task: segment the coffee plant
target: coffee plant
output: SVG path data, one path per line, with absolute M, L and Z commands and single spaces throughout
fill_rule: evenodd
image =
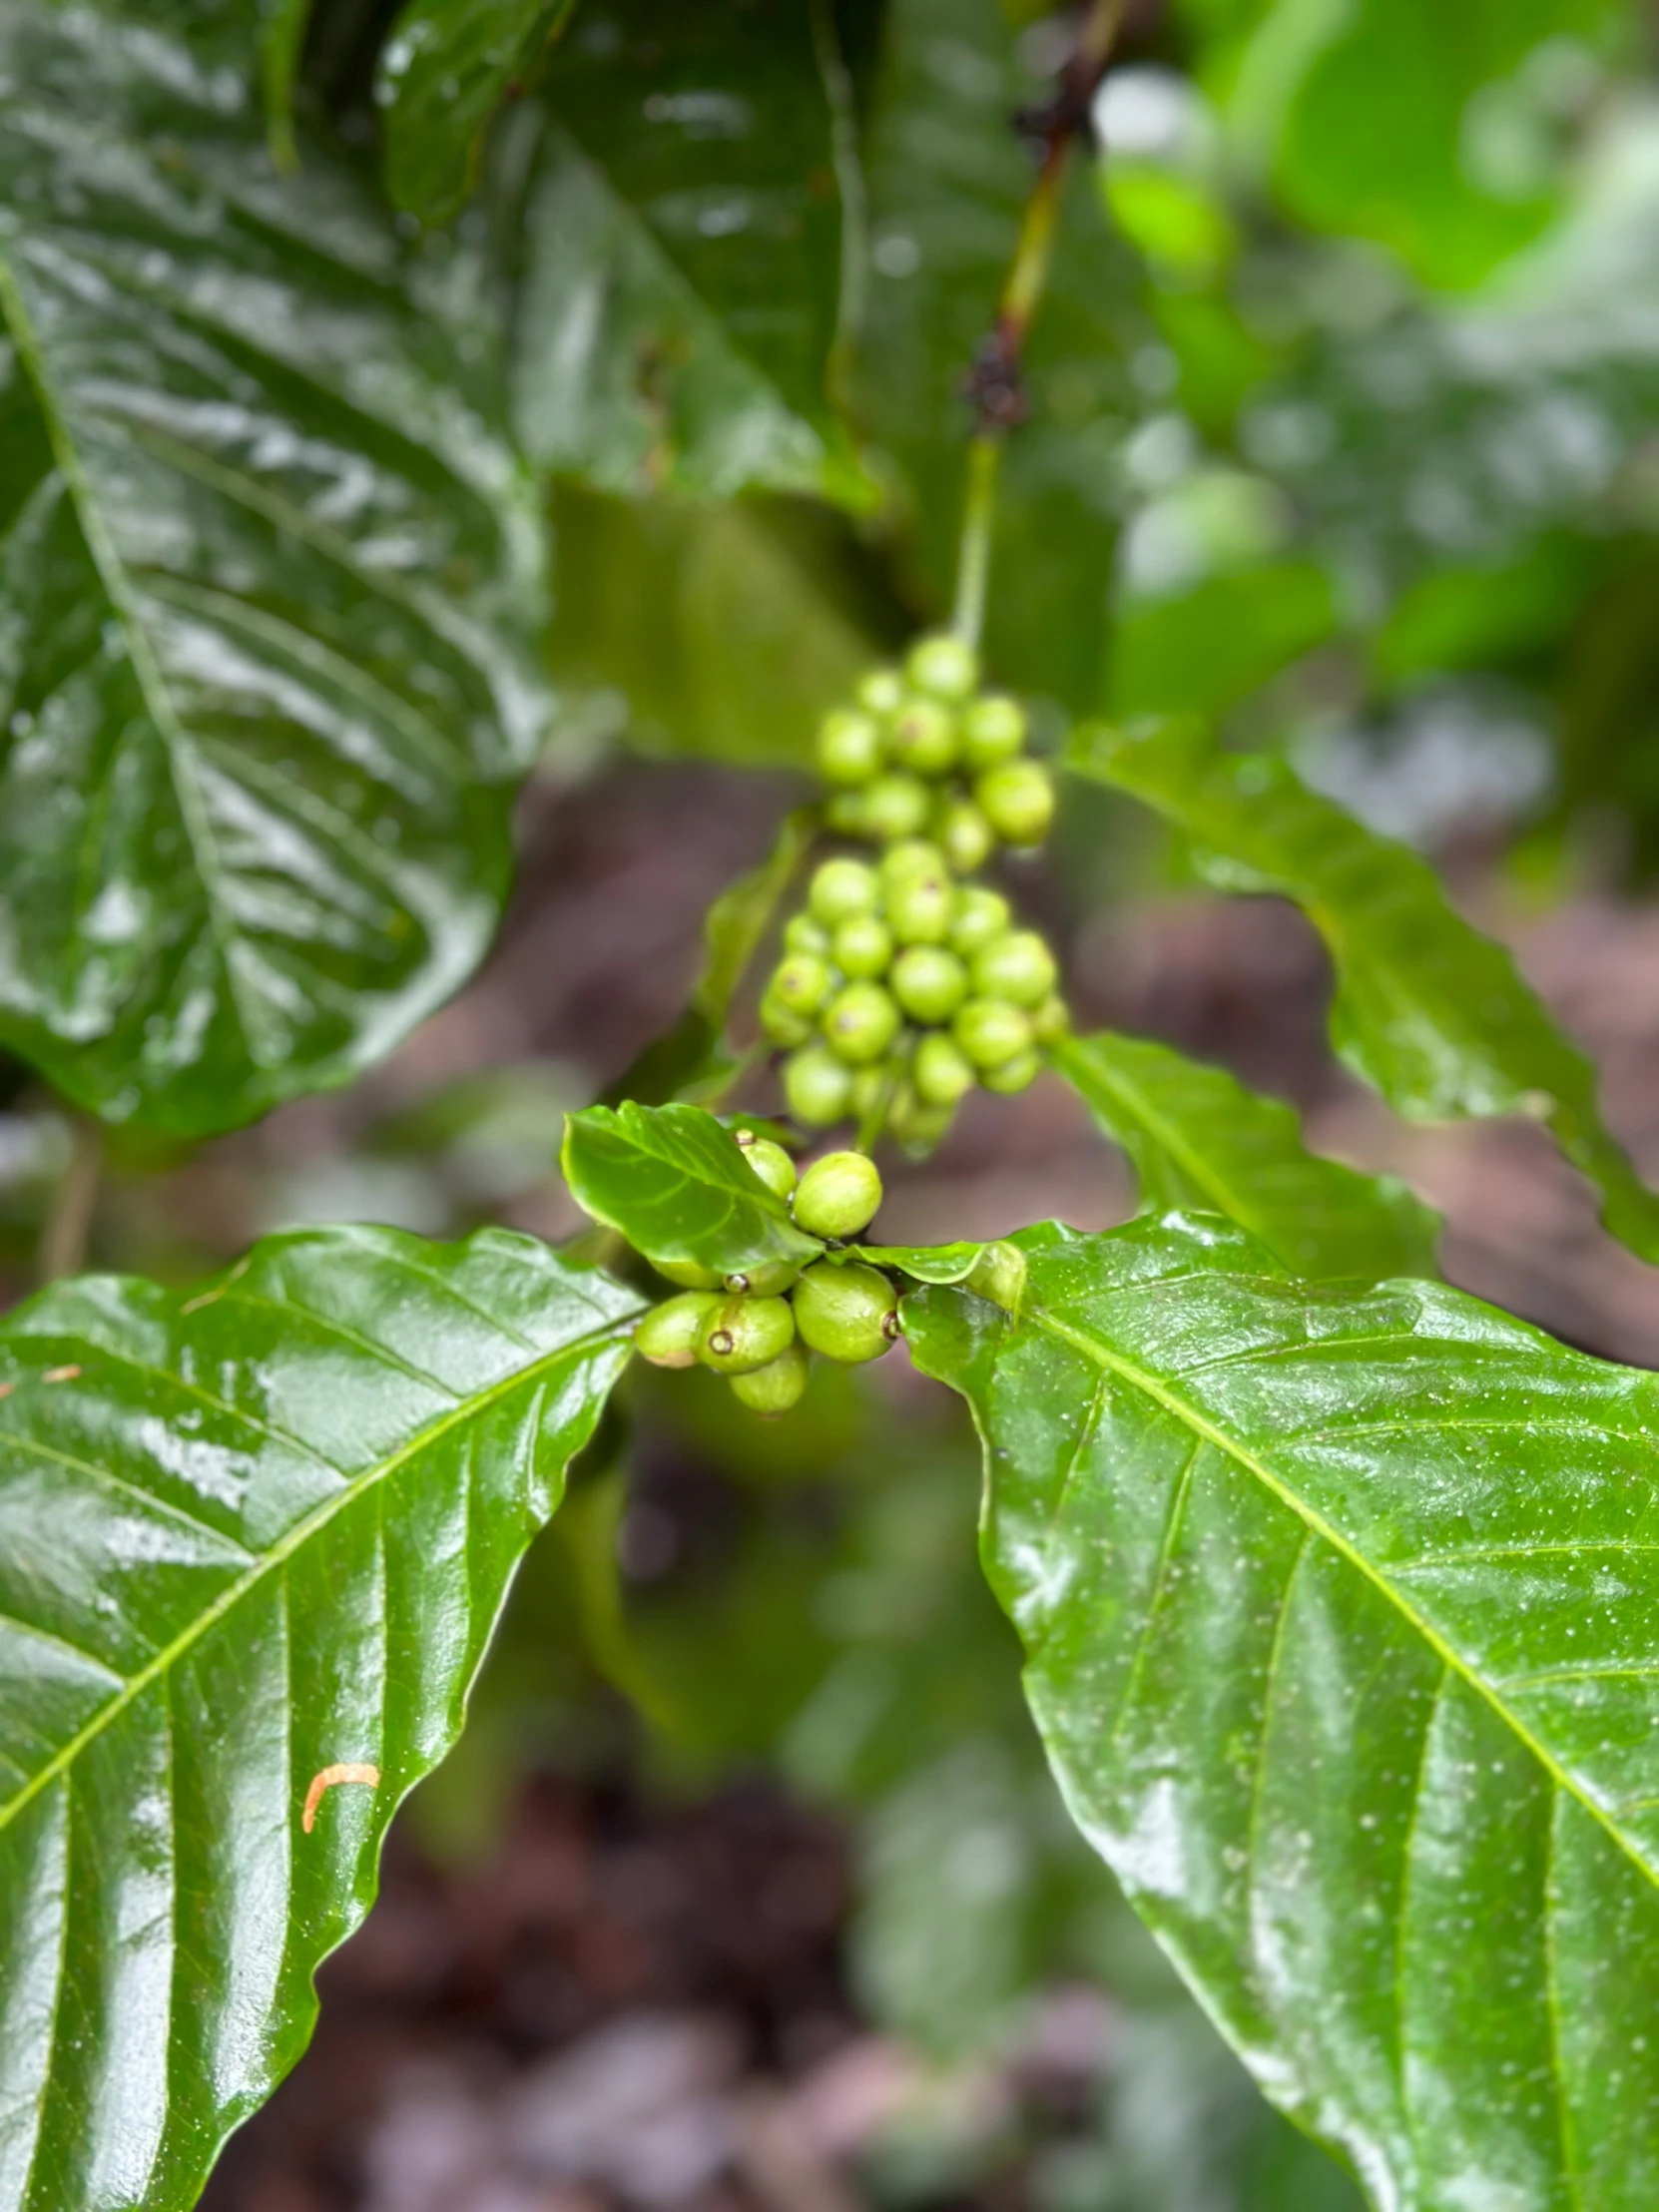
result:
M 395 16 L 359 0 L 0 0 L 0 1041 L 83 1120 L 84 1143 L 183 1148 L 373 1068 L 477 968 L 510 889 L 514 799 L 530 771 L 573 782 L 603 708 L 648 743 L 811 774 L 769 859 L 715 903 L 688 1012 L 563 1132 L 563 1178 L 594 1227 L 564 1250 L 488 1225 L 456 1244 L 373 1226 L 292 1230 L 189 1286 L 66 1269 L 0 1323 L 0 2212 L 180 2212 L 308 2041 L 317 1967 L 367 1914 L 392 1813 L 450 1750 L 515 1571 L 642 1362 L 688 1391 L 711 1370 L 747 1420 L 895 1352 L 969 1407 L 984 1453 L 979 1563 L 1024 1652 L 1024 1698 L 1070 1818 L 1267 2097 L 1351 2177 L 1292 2139 L 1279 2207 L 1369 2200 L 1383 2212 L 1645 2212 L 1659 2187 L 1659 1381 L 1560 1343 L 1440 1279 L 1434 1214 L 1401 1184 L 1311 1153 L 1292 1109 L 1159 1041 L 1078 1026 L 1037 857 L 1141 811 L 1188 881 L 1299 907 L 1330 956 L 1330 1044 L 1357 1082 L 1410 1122 L 1521 1116 L 1549 1132 L 1631 1254 L 1659 1260 L 1659 1205 L 1600 1118 L 1593 1069 L 1415 848 L 1367 825 L 1282 737 L 1316 693 L 1405 728 L 1424 680 L 1499 665 L 1522 690 L 1565 654 L 1562 803 L 1628 804 L 1637 866 L 1655 820 L 1634 745 L 1650 661 L 1652 346 L 1568 282 L 1577 156 L 1608 88 L 1640 84 L 1638 11 L 1608 0 L 1355 2 L 1318 23 L 1291 3 L 958 0 L 409 0 Z M 882 1180 L 1043 1077 L 1068 1086 L 1135 1172 L 1134 1220 L 921 1246 L 881 1241 Z M 846 565 L 880 579 L 881 614 L 852 612 Z M 916 1801 L 949 1823 L 943 1760 Z

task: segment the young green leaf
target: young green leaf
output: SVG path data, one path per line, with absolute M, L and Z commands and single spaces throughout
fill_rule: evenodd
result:
M 566 1464 L 590 1435 L 628 1353 L 637 1296 L 525 1238 L 494 1230 L 447 1248 L 384 1229 L 312 1231 L 270 1240 L 205 1290 L 186 1297 L 132 1280 L 90 1279 L 47 1291 L 0 1326 L 0 2205 L 6 2212 L 183 2211 L 195 2201 L 225 2135 L 266 2098 L 306 2044 L 316 2012 L 312 1973 L 369 1909 L 381 1841 L 395 1806 L 454 1742 L 471 1682 L 519 1556 L 560 1500 Z
M 1377 2202 L 1415 2212 L 1455 2204 L 1639 2206 L 1659 2187 L 1659 2043 L 1646 2031 L 1659 1995 L 1659 1611 L 1649 1559 L 1659 1545 L 1659 1378 L 1594 1362 L 1442 1285 L 1393 1283 L 1371 1291 L 1298 1283 L 1244 1233 L 1213 1218 L 1172 1216 L 1098 1236 L 1041 1228 L 1021 1236 L 1030 1271 L 1018 1322 L 960 1291 L 926 1290 L 906 1303 L 906 1333 L 917 1365 L 970 1397 L 987 1452 L 986 1570 L 1027 1648 L 1027 1695 L 1074 1815 L 1275 2101 L 1349 2159 Z
M 1338 1055 L 1400 1113 L 1415 1120 L 1522 1113 L 1548 1123 L 1567 1158 L 1602 1191 L 1607 1228 L 1646 1258 L 1659 1258 L 1659 1199 L 1642 1184 L 1598 1115 L 1593 1068 L 1557 1029 L 1505 950 L 1455 913 L 1428 864 L 1405 846 L 1373 833 L 1336 804 L 1311 791 L 1275 756 L 1224 754 L 1209 747 L 1201 725 L 1173 720 L 1121 732 L 1097 725 L 1078 731 L 1068 763 L 1080 773 L 1129 792 L 1165 816 L 1191 840 L 1193 861 L 1204 879 L 1223 890 L 1277 892 L 1298 902 L 1323 935 L 1338 973 L 1330 1026 Z
M 385 178 L 396 204 L 431 224 L 452 215 L 476 184 L 482 136 L 503 99 L 538 62 L 567 22 L 576 0 L 408 0 L 395 22 L 380 57 L 376 95 L 383 117 Z
M 262 84 L 266 106 L 268 140 L 278 168 L 291 169 L 297 162 L 293 113 L 293 96 L 313 0 L 262 0 L 259 39 Z
M 718 1083 L 733 1065 L 724 1047 L 726 1026 L 735 994 L 808 850 L 816 829 L 816 812 L 804 809 L 787 816 L 771 853 L 759 866 L 730 886 L 710 907 L 704 923 L 705 963 L 688 1008 L 674 1028 L 645 1047 L 612 1088 L 605 1102 L 614 1105 L 628 1099 L 642 1105 L 660 1105 L 702 1084 Z
M 569 1116 L 561 1164 L 572 1194 L 588 1213 L 616 1230 L 650 1261 L 702 1266 L 724 1276 L 776 1261 L 804 1266 L 821 1255 L 823 1244 L 795 1229 L 785 1203 L 753 1171 L 732 1134 L 704 1109 L 682 1103 L 648 1108 L 627 1101 L 616 1109 L 598 1105 Z
M 846 81 L 827 0 L 758 0 L 743 8 L 688 7 L 680 0 L 584 0 L 538 102 L 524 102 L 504 129 L 498 174 L 518 246 L 515 389 L 520 439 L 538 464 L 629 495 L 675 488 L 719 498 L 760 486 L 869 506 L 875 496 L 839 418 L 839 368 L 862 263 L 861 206 Z
M 473 302 L 471 366 L 445 321 L 466 270 L 422 271 L 337 167 L 311 160 L 294 180 L 273 179 L 254 86 L 198 64 L 160 28 L 12 0 L 0 10 L 0 197 L 10 212 L 0 251 L 0 560 L 6 577 L 5 722 L 0 734 L 0 1034 L 70 1097 L 107 1117 L 188 1135 L 234 1126 L 289 1095 L 343 1080 L 386 1049 L 461 982 L 489 939 L 508 877 L 510 790 L 541 737 L 546 697 L 526 649 L 545 589 L 532 488 L 499 428 L 500 403 Z
M 1183 1207 L 1222 1213 L 1258 1237 L 1291 1272 L 1311 1279 L 1384 1279 L 1397 1275 L 1434 1276 L 1437 1217 L 1394 1178 L 1368 1176 L 1307 1152 L 1292 1108 L 1246 1090 L 1223 1070 L 1193 1062 L 1166 1045 L 1104 1032 L 1051 1047 L 1051 1062 L 1081 1095 L 1102 1128 L 1128 1154 L 1140 1184 L 1141 1212 L 1161 1212 Z

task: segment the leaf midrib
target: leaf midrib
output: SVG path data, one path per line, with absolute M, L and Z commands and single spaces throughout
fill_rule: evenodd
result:
M 454 1407 L 384 1459 L 348 1481 L 299 1520 L 221 1593 L 74 1735 L 12 1800 L 0 1806 L 0 1835 L 110 1727 L 146 1690 L 166 1675 L 270 1573 L 282 1566 L 320 1529 L 419 1452 L 557 1365 L 624 1335 L 634 1318 L 630 1314 L 569 1341 Z
M 1583 1789 L 1451 1644 L 1409 1604 L 1382 1571 L 1259 1457 L 1173 1388 L 1123 1355 L 1046 1310 L 1031 1307 L 1024 1318 L 1134 1387 L 1249 1473 L 1367 1579 L 1443 1663 L 1493 1710 L 1560 1790 L 1572 1798 L 1600 1826 L 1651 1887 L 1659 1887 L 1659 1878 L 1610 1816 Z
M 1214 1169 L 1208 1159 L 1185 1141 L 1179 1130 L 1162 1115 L 1130 1078 L 1091 1059 L 1085 1042 L 1068 1042 L 1057 1048 L 1053 1056 L 1075 1085 L 1079 1071 L 1085 1079 L 1097 1081 L 1134 1117 L 1150 1137 L 1197 1186 L 1217 1202 L 1218 1209 L 1271 1245 L 1273 1241 L 1261 1224 L 1261 1218 L 1227 1179 Z

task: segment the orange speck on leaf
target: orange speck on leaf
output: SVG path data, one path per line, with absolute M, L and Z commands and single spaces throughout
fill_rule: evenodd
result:
M 381 1778 L 379 1768 L 369 1764 L 346 1763 L 331 1765 L 319 1772 L 310 1783 L 305 1799 L 301 1823 L 304 1834 L 312 1833 L 318 1808 L 327 1790 L 340 1784 L 356 1784 L 377 1789 Z
M 78 1380 L 83 1372 L 80 1367 L 71 1365 L 45 1371 L 42 1377 L 43 1383 L 52 1384 Z

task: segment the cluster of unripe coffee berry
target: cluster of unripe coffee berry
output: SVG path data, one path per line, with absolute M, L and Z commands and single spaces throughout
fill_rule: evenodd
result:
M 1022 1091 L 1039 1070 L 1039 1049 L 1067 1026 L 1053 956 L 1037 931 L 1015 927 L 1007 898 L 971 877 L 1002 842 L 1019 847 L 1041 843 L 1053 815 L 1053 788 L 1045 767 L 1022 756 L 1029 730 L 1023 708 L 1007 696 L 979 693 L 975 656 L 954 637 L 931 637 L 912 650 L 903 673 L 877 670 L 860 685 L 857 707 L 831 713 L 819 736 L 819 765 L 835 790 L 827 819 L 844 835 L 884 847 L 873 861 L 847 856 L 826 860 L 812 878 L 807 904 L 785 927 L 784 955 L 762 996 L 761 1021 L 768 1041 L 789 1053 L 782 1075 L 790 1113 L 808 1127 L 829 1127 L 849 1116 L 919 1150 L 939 1142 L 963 1097 L 978 1084 L 1007 1094 Z
M 808 1382 L 812 1353 L 848 1366 L 867 1363 L 888 1351 L 899 1333 L 896 1291 L 883 1273 L 855 1260 L 827 1258 L 800 1270 L 784 1262 L 724 1278 L 696 1265 L 657 1262 L 658 1272 L 684 1289 L 645 1317 L 635 1333 L 636 1349 L 652 1364 L 667 1368 L 704 1367 L 729 1379 L 743 1404 L 762 1414 L 782 1414 L 798 1402 Z M 736 1133 L 752 1168 L 790 1206 L 797 1228 L 833 1244 L 854 1237 L 869 1224 L 882 1201 L 882 1184 L 873 1163 L 860 1153 L 839 1152 L 824 1156 L 799 1179 L 793 1158 L 780 1146 L 745 1129 Z

